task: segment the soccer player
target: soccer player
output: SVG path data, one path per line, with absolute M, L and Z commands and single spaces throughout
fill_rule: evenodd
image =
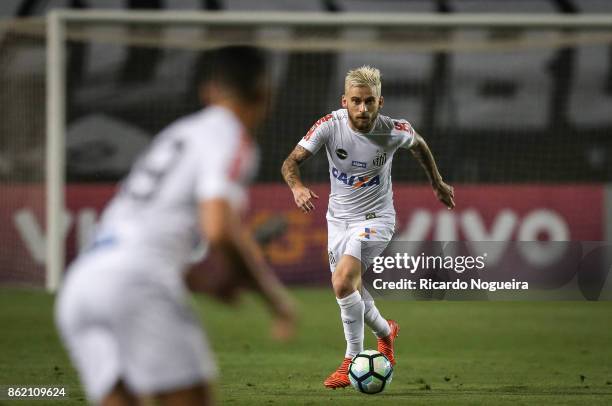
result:
M 262 254 L 239 220 L 246 203 L 246 183 L 256 172 L 258 158 L 250 131 L 264 119 L 270 94 L 265 53 L 257 48 L 236 45 L 211 52 L 201 88 L 201 95 L 208 107 L 173 123 L 157 136 L 148 150 L 137 162 L 104 213 L 92 245 L 70 266 L 56 305 L 57 325 L 91 401 L 105 405 L 135 405 L 143 398 L 154 398 L 166 405 L 204 405 L 212 403 L 210 384 L 216 374 L 216 367 L 204 335 L 187 301 L 185 277 L 193 247 L 201 240 L 229 264 L 236 285 L 251 284 L 261 293 L 275 317 L 272 334 L 281 339 L 290 338 L 294 327 L 294 306 L 286 291 L 264 262 Z
M 381 92 L 380 71 L 367 65 L 348 72 L 345 79 L 345 92 L 341 99 L 342 108 L 324 116 L 313 125 L 284 162 L 282 168 L 283 177 L 291 190 L 296 204 L 303 212 L 308 213 L 314 209 L 313 199 L 318 199 L 317 195 L 301 182 L 299 166 L 324 145 L 329 163 L 331 187 L 327 214 L 328 234 L 328 247 L 333 289 L 339 305 L 347 347 L 344 359 L 339 368 L 323 382 L 329 389 L 349 386 L 348 367 L 352 357 L 363 350 L 364 322 L 371 328 L 378 339 L 378 349 L 395 365 L 393 344 L 400 327 L 395 321 L 384 319 L 372 300 L 362 300 L 361 274 L 384 249 L 392 237 L 395 227 L 395 215 L 391 183 L 391 165 L 394 154 L 399 148 L 408 149 L 417 158 L 427 174 L 437 198 L 451 210 L 455 205 L 453 188 L 443 181 L 430 150 L 424 140 L 406 120 L 392 118 L 379 114 L 384 102 Z

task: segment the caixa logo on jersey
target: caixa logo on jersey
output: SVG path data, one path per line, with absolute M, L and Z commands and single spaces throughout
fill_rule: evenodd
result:
M 344 184 L 352 187 L 356 189 L 378 185 L 380 184 L 380 176 L 378 175 L 374 176 L 374 177 L 354 175 L 349 176 L 345 173 L 338 170 L 337 168 L 333 167 L 332 170 L 332 176 Z

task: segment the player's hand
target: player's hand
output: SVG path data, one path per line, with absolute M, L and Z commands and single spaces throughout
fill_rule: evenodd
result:
M 454 196 L 454 188 L 441 180 L 438 184 L 434 185 L 434 192 L 439 201 L 443 203 L 449 210 L 453 209 L 455 207 Z
M 243 287 L 236 283 L 232 271 L 227 269 L 219 268 L 211 272 L 209 269 L 203 270 L 201 263 L 191 268 L 185 276 L 185 283 L 189 290 L 195 293 L 205 294 L 227 305 L 238 305 L 239 297 Z
M 313 191 L 306 187 L 299 185 L 301 186 L 296 186 L 292 189 L 294 200 L 297 206 L 305 213 L 310 212 L 315 209 L 312 199 L 313 198 L 319 199 L 319 196 L 314 193 Z
M 282 342 L 286 342 L 290 340 L 295 336 L 297 317 L 294 302 L 286 295 L 281 301 L 275 304 L 274 309 L 275 316 L 274 316 L 271 333 L 273 339 Z

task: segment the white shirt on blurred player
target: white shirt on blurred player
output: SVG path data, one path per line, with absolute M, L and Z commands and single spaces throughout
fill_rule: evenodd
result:
M 327 215 L 328 219 L 349 220 L 365 220 L 369 218 L 395 218 L 391 177 L 391 167 L 394 154 L 398 148 L 409 149 L 415 139 L 415 133 L 408 121 L 401 119 L 395 119 L 379 114 L 371 130 L 367 134 L 353 130 L 349 124 L 349 116 L 346 108 L 331 112 L 317 121 L 298 144 L 314 154 L 325 144 L 329 164 L 331 188 Z
M 256 172 L 257 162 L 257 151 L 242 125 L 230 111 L 220 107 L 212 107 L 179 120 L 159 134 L 150 148 L 138 161 L 123 184 L 120 191 L 103 215 L 95 244 L 103 243 L 110 238 L 115 240 L 118 248 L 134 249 L 139 256 L 154 255 L 180 268 L 187 262 L 194 247 L 199 240 L 198 215 L 198 205 L 200 201 L 221 198 L 225 199 L 236 208 L 243 208 L 246 203 L 246 184 Z

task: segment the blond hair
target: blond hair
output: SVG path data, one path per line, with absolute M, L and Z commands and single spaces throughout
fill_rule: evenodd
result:
M 345 95 L 351 87 L 363 87 L 368 86 L 374 89 L 373 92 L 377 96 L 381 96 L 381 77 L 379 69 L 366 65 L 360 67 L 349 71 L 345 78 Z

